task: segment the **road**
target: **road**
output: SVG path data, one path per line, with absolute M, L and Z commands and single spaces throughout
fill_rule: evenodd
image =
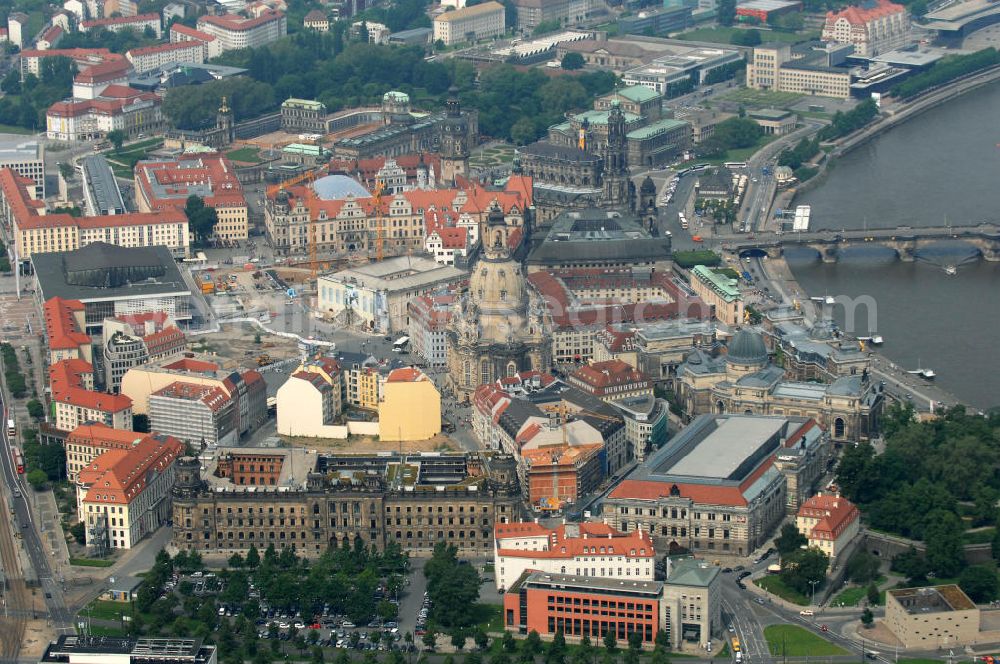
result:
M 50 552 L 44 551 L 38 527 L 28 503 L 29 489 L 20 481 L 21 477 L 15 472 L 9 452 L 10 443 L 5 427 L 2 434 L 4 453 L 0 455 L 0 472 L 7 487 L 16 488 L 20 495 L 11 497 L 15 526 L 21 534 L 24 549 L 39 581 L 49 618 L 56 629 L 72 630 L 73 626 L 73 615 L 66 606 L 60 584 L 60 580 L 54 578 L 49 565 Z M 3 411 L 6 412 L 6 403 L 0 401 Z M 5 399 L 6 395 L 0 398 Z

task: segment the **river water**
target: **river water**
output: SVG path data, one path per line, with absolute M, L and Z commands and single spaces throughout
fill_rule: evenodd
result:
M 960 244 L 944 244 L 927 249 L 915 263 L 901 263 L 885 250 L 859 249 L 845 253 L 836 264 L 823 264 L 808 250 L 790 251 L 785 255 L 795 277 L 809 295 L 847 296 L 860 303 L 866 295 L 872 300 L 870 317 L 863 306 L 857 307 L 852 333 L 862 337 L 872 328 L 886 339 L 881 352 L 905 368 L 930 367 L 936 371 L 938 383 L 964 401 L 983 409 L 1000 404 L 1000 263 L 988 263 L 970 255 L 970 247 Z M 819 186 L 797 198 L 795 203 L 812 205 L 812 229 L 850 229 L 907 226 L 966 225 L 987 221 L 1000 223 L 1000 84 L 993 84 L 937 107 L 885 133 L 842 158 Z M 833 315 L 845 329 L 845 308 L 837 305 Z M 945 275 L 944 265 L 958 265 L 956 276 Z

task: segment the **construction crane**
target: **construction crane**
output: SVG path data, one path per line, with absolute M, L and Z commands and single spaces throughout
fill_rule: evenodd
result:
M 310 170 L 300 174 L 268 188 L 266 192 L 268 197 L 273 197 L 280 191 L 299 184 L 306 181 L 312 182 L 316 175 L 315 171 Z
M 384 236 L 385 232 L 384 223 L 384 218 L 382 212 L 382 198 L 385 188 L 384 182 L 377 178 L 373 192 L 373 212 L 375 217 L 376 229 L 376 260 L 381 262 L 384 258 Z
M 609 421 L 621 421 L 618 416 L 606 415 L 587 410 L 571 410 L 564 401 L 548 411 L 561 419 L 560 426 L 562 433 L 562 450 L 568 449 L 569 445 L 567 426 L 569 416 L 573 415 L 577 417 L 589 417 Z M 560 498 L 559 489 L 559 473 L 558 464 L 561 454 L 553 453 L 551 458 L 553 471 L 553 488 L 551 497 L 539 499 L 539 508 L 543 510 L 556 511 L 562 507 L 563 502 Z

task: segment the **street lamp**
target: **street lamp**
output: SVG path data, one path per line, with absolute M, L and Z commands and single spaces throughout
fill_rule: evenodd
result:
M 808 582 L 810 584 L 812 591 L 812 597 L 811 604 L 815 606 L 815 589 L 816 585 L 821 581 L 817 579 L 818 580 L 812 580 Z

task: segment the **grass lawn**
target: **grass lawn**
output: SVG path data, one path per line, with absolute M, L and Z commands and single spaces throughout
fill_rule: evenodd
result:
M 476 622 L 486 633 L 498 633 L 504 631 L 502 615 L 502 605 L 480 603 L 475 605 L 477 618 Z
M 785 600 L 799 605 L 806 606 L 809 604 L 809 599 L 803 595 L 785 585 L 779 575 L 769 575 L 754 582 L 761 588 Z
M 764 630 L 764 636 L 768 643 L 771 655 L 799 657 L 806 656 L 841 656 L 848 655 L 848 652 L 805 629 L 794 625 L 769 625 Z
M 706 27 L 696 29 L 677 35 L 675 39 L 730 44 L 733 34 L 744 29 L 731 27 Z M 804 42 L 819 36 L 817 32 L 795 33 L 778 31 L 762 30 L 758 28 L 764 42 L 778 42 L 797 43 Z
M 0 133 L 9 134 L 34 135 L 32 134 L 36 133 L 30 129 L 18 126 L 9 125 L 5 124 L 0 124 Z
M 80 611 L 79 616 L 102 620 L 112 620 L 116 621 L 120 620 L 122 615 L 131 615 L 131 607 L 129 603 L 121 602 L 98 600 L 94 600 Z
M 258 163 L 261 161 L 259 157 L 259 149 L 254 147 L 247 146 L 231 151 L 225 154 L 230 160 L 247 163 Z
M 109 567 L 113 565 L 115 561 L 111 560 L 101 559 L 79 558 L 70 558 L 70 563 L 75 566 L 96 567 Z
M 866 589 L 863 587 L 856 587 L 854 588 L 849 588 L 843 591 L 832 600 L 831 606 L 857 606 L 866 595 Z
M 795 93 L 766 90 L 747 89 L 736 89 L 728 92 L 719 98 L 723 100 L 742 104 L 749 107 L 766 107 L 785 108 L 795 103 L 801 99 L 802 95 Z

